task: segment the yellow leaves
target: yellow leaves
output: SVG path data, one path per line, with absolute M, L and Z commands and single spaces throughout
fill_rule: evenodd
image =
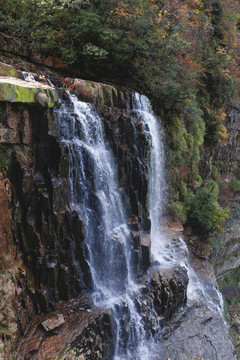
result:
M 167 35 L 167 33 L 164 28 L 157 28 L 156 31 L 157 34 L 160 39 L 164 39 Z
M 117 7 L 114 9 L 110 11 L 110 14 L 114 16 L 121 17 L 126 17 L 126 18 L 130 17 L 130 13 L 129 13 L 127 8 L 122 6 L 123 7 Z
M 189 10 L 189 6 L 186 4 L 182 6 L 183 12 L 185 12 L 187 14 Z
M 238 44 L 238 42 L 236 38 L 232 43 L 232 48 L 235 48 L 233 49 L 237 48 Z
M 216 50 L 216 53 L 222 55 L 226 55 L 226 49 L 224 48 L 219 48 L 219 46 Z
M 225 60 L 230 61 L 231 59 L 231 55 L 230 57 L 229 52 L 226 48 L 222 48 L 218 47 L 216 50 L 217 55 L 221 55 L 220 56 L 224 57 Z
M 139 16 L 144 16 L 144 13 L 140 10 L 136 8 L 132 8 L 127 4 L 123 4 L 120 6 L 118 6 L 114 9 L 109 12 L 109 15 L 107 21 L 109 23 L 120 25 L 121 23 L 132 24 L 133 20 L 134 16 L 135 18 L 137 14 Z
M 199 9 L 193 9 L 192 11 L 194 12 L 192 13 L 199 14 Z
M 157 16 L 156 22 L 157 22 L 158 25 L 162 20 L 163 16 L 161 12 L 159 12 Z
M 220 109 L 217 113 L 217 115 L 218 121 L 222 123 L 226 118 L 227 115 L 226 114 L 223 110 L 224 109 Z
M 226 127 L 222 124 L 219 126 L 219 130 L 217 132 L 219 136 L 219 142 L 223 144 L 226 144 L 227 142 L 227 140 L 229 136 L 227 132 L 227 131 Z

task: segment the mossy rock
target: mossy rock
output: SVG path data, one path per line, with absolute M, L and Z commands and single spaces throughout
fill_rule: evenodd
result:
M 76 91 L 79 98 L 81 100 L 95 103 L 97 105 L 104 105 L 110 107 L 122 107 L 121 98 L 121 91 L 112 85 L 105 84 L 88 81 L 77 79 L 75 79 L 74 84 L 74 90 Z
M 53 107 L 58 98 L 56 90 L 46 85 L 34 84 L 29 84 L 21 80 L 13 78 L 5 78 L 1 77 L 0 80 L 0 101 L 5 101 L 21 103 L 34 103 L 38 102 L 38 96 L 40 92 L 45 96 L 46 100 L 46 106 Z
M 6 64 L 2 62 L 0 62 L 0 76 L 9 76 L 21 79 L 23 79 L 23 76 L 21 72 L 15 69 L 10 65 Z

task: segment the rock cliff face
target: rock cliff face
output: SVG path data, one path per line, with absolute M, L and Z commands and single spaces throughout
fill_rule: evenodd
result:
M 179 266 L 164 269 L 157 263 L 150 264 L 150 224 L 147 201 L 149 174 L 149 140 L 143 130 L 143 125 L 136 111 L 131 110 L 133 101 L 131 92 L 107 85 L 76 79 L 51 79 L 60 86 L 53 88 L 45 76 L 39 82 L 27 82 L 23 80 L 23 74 L 6 64 L 0 64 L 0 210 L 3 215 L 0 219 L 1 253 L 1 269 L 0 280 L 2 295 L 0 299 L 0 358 L 7 359 L 11 356 L 15 359 L 111 359 L 114 352 L 114 345 L 117 335 L 112 309 L 104 309 L 94 306 L 91 298 L 92 282 L 87 256 L 85 237 L 85 223 L 78 210 L 69 202 L 69 154 L 67 148 L 61 143 L 59 135 L 60 128 L 56 112 L 58 99 L 66 100 L 68 96 L 63 87 L 67 88 L 81 100 L 95 104 L 102 117 L 105 134 L 114 155 L 119 182 L 119 188 L 125 203 L 131 237 L 131 266 L 138 279 L 139 289 L 135 298 L 135 305 L 142 317 L 146 333 L 150 336 L 157 332 L 155 324 L 165 325 L 162 338 L 158 346 L 159 359 L 193 359 L 193 354 L 204 360 L 211 358 L 234 359 L 235 355 L 221 317 L 216 319 L 203 304 L 194 304 L 177 313 L 186 300 L 188 277 L 187 269 Z M 127 338 L 130 313 L 127 303 L 122 302 L 117 310 L 124 314 L 122 322 L 123 334 Z M 177 247 L 179 235 L 173 225 L 167 227 L 171 238 Z M 216 325 L 219 329 L 219 342 L 214 333 Z M 156 316 L 152 319 L 150 309 L 154 309 Z M 181 345 L 186 337 L 188 345 Z M 185 332 L 191 326 L 191 332 Z M 193 318 L 196 324 L 192 327 Z
M 230 208 L 229 219 L 225 225 L 225 232 L 214 236 L 214 246 L 213 261 L 216 275 L 218 279 L 218 283 L 226 301 L 227 307 L 228 318 L 230 325 L 230 331 L 237 349 L 238 356 L 240 356 L 239 347 L 240 342 L 239 317 L 239 277 L 240 255 L 240 227 L 239 229 L 240 215 L 239 207 L 240 199 L 240 194 L 238 184 L 239 180 L 240 160 L 240 109 L 236 106 L 231 106 L 228 110 L 228 115 L 225 120 L 225 124 L 229 136 L 225 144 L 220 147 L 214 157 L 214 163 L 219 170 L 221 183 L 220 194 L 222 202 Z
M 69 202 L 69 186 L 67 181 L 69 166 L 68 154 L 59 141 L 59 129 L 53 106 L 59 98 L 66 97 L 65 90 L 56 90 L 49 85 L 23 81 L 21 73 L 2 63 L 0 83 L 0 128 L 1 156 L 0 204 L 4 214 L 1 218 L 0 230 L 4 240 L 1 246 L 6 258 L 2 262 L 2 273 L 1 277 L 3 296 L 0 305 L 3 310 L 1 317 L 4 325 L 1 335 L 2 341 L 0 345 L 3 358 L 8 358 L 18 337 L 23 337 L 13 358 L 20 359 L 26 356 L 32 359 L 75 358 L 94 359 L 110 358 L 113 350 L 115 331 L 112 321 L 111 312 L 93 307 L 90 296 L 91 286 L 91 275 L 86 258 L 85 229 L 83 220 Z M 144 277 L 150 265 L 150 224 L 147 206 L 148 171 L 148 154 L 149 144 L 142 130 L 142 124 L 138 121 L 135 129 L 130 118 L 138 116 L 133 111 L 130 115 L 126 104 L 131 103 L 131 93 L 111 86 L 78 80 L 65 79 L 65 84 L 82 100 L 95 103 L 103 117 L 105 132 L 117 161 L 120 189 L 127 205 L 128 221 L 132 236 L 131 264 L 135 272 L 142 276 L 142 294 L 138 300 L 138 308 L 147 314 L 147 307 L 144 299 L 149 291 L 149 279 Z M 160 320 L 169 319 L 179 306 L 185 301 L 187 281 L 186 271 L 177 270 L 166 274 L 156 269 L 152 273 L 152 278 L 147 303 L 153 302 Z

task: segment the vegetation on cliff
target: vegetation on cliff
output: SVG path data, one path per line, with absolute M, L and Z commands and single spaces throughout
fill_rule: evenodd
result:
M 43 55 L 58 57 L 67 64 L 91 70 L 95 79 L 111 81 L 130 87 L 149 96 L 153 102 L 155 110 L 162 116 L 166 130 L 166 142 L 169 150 L 168 157 L 169 179 L 171 191 L 171 211 L 179 217 L 183 223 L 189 223 L 204 236 L 214 229 L 222 229 L 222 224 L 227 215 L 227 210 L 223 210 L 218 203 L 218 169 L 209 162 L 209 166 L 206 170 L 206 161 L 212 158 L 218 145 L 226 141 L 227 133 L 223 124 L 227 104 L 239 98 L 240 74 L 238 53 L 240 48 L 239 35 L 239 25 L 240 11 L 238 1 L 234 0 L 111 0 L 107 1 L 93 0 L 20 0 L 0 0 L 0 31 L 7 33 L 28 41 Z

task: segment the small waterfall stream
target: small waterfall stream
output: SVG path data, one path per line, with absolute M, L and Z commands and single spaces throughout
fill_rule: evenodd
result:
M 163 267 L 172 267 L 176 265 L 184 267 L 188 270 L 189 283 L 187 291 L 188 305 L 194 302 L 204 302 L 208 304 L 209 308 L 215 312 L 218 311 L 223 318 L 223 297 L 215 284 L 211 283 L 207 283 L 206 279 L 195 271 L 191 265 L 188 255 L 187 245 L 182 238 L 172 240 L 164 233 L 161 227 L 161 221 L 162 209 L 164 205 L 164 188 L 165 184 L 164 167 L 164 153 L 162 135 L 163 131 L 161 131 L 159 122 L 152 110 L 151 103 L 147 97 L 136 93 L 134 96 L 134 109 L 141 114 L 141 118 L 145 126 L 144 131 L 149 138 L 151 143 L 150 172 L 149 201 L 149 208 L 151 223 L 151 249 L 153 261 L 157 261 Z
M 161 249 L 164 236 L 161 230 L 161 220 L 162 210 L 164 203 L 164 194 L 163 190 L 165 182 L 164 169 L 164 158 L 163 141 L 162 137 L 163 131 L 161 131 L 159 121 L 154 114 L 149 99 L 145 96 L 134 93 L 133 108 L 139 114 L 144 126 L 144 130 L 145 134 L 148 138 L 151 145 L 150 154 L 150 163 L 149 180 L 150 180 L 148 192 L 149 212 L 151 223 L 151 249 L 152 255 L 156 260 L 162 253 Z

